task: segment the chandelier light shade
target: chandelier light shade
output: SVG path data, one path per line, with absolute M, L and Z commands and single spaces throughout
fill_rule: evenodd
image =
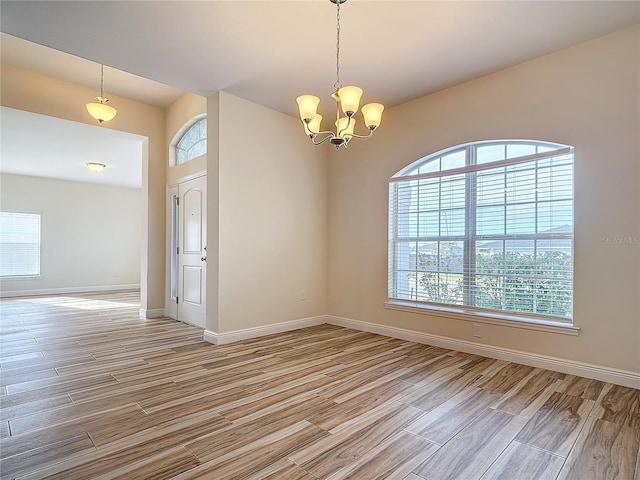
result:
M 100 172 L 106 168 L 106 165 L 101 163 L 93 162 L 87 162 L 86 165 L 89 170 L 95 173 L 99 173 Z
M 379 103 L 372 103 L 362 106 L 362 112 L 364 119 L 364 124 L 369 131 L 366 135 L 360 135 L 355 133 L 356 120 L 354 116 L 358 111 L 363 90 L 356 86 L 342 86 L 340 79 L 340 5 L 348 0 L 329 0 L 337 6 L 336 20 L 337 30 L 336 55 L 336 82 L 334 86 L 335 90 L 332 96 L 336 103 L 336 112 L 335 131 L 327 130 L 322 132 L 321 127 L 322 116 L 317 113 L 320 99 L 312 95 L 303 95 L 296 98 L 300 117 L 303 123 L 305 133 L 312 141 L 314 145 L 319 145 L 328 141 L 338 149 L 342 147 L 347 148 L 348 143 L 354 138 L 366 139 L 371 137 L 380 124 L 384 106 Z
M 108 100 L 104 95 L 104 65 L 101 66 L 100 95 L 95 97 L 96 102 L 87 103 L 86 108 L 90 115 L 101 123 L 112 120 L 117 115 L 117 110 L 113 107 L 107 104 Z

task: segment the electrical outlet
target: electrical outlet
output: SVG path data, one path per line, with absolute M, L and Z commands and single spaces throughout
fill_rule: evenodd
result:
M 482 326 L 479 324 L 473 324 L 473 337 L 481 338 L 482 336 Z
M 300 300 L 306 300 L 307 298 L 307 292 L 304 290 L 302 290 L 300 294 Z

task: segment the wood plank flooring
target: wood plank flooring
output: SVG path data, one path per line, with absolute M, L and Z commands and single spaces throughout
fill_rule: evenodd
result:
M 0 363 L 0 471 L 2 479 L 185 479 L 310 480 L 315 479 L 474 480 L 556 480 L 640 480 L 640 391 L 633 389 L 516 364 L 328 325 L 314 327 L 217 347 L 202 341 L 202 330 L 168 319 L 140 320 L 138 292 L 14 298 L 0 301 L 1 324 Z

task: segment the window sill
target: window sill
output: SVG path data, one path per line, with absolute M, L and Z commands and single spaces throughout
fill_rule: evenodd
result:
M 16 280 L 25 279 L 30 280 L 36 278 L 41 278 L 41 274 L 26 274 L 24 275 L 4 275 L 0 276 L 0 279 L 5 280 Z
M 388 309 L 426 315 L 432 315 L 477 323 L 481 323 L 540 331 L 576 336 L 579 334 L 580 328 L 571 324 L 521 315 L 512 315 L 478 311 L 446 306 L 425 305 L 407 301 L 389 300 L 383 305 Z

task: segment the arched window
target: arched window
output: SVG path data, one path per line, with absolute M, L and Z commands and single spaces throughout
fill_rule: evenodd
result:
M 195 122 L 179 139 L 175 145 L 175 164 L 178 165 L 182 164 L 207 153 L 207 120 L 206 117 Z
M 572 322 L 573 282 L 573 147 L 539 141 L 503 140 L 460 145 L 425 157 L 403 169 L 390 179 L 389 190 L 389 303 L 421 308 L 528 321 Z

